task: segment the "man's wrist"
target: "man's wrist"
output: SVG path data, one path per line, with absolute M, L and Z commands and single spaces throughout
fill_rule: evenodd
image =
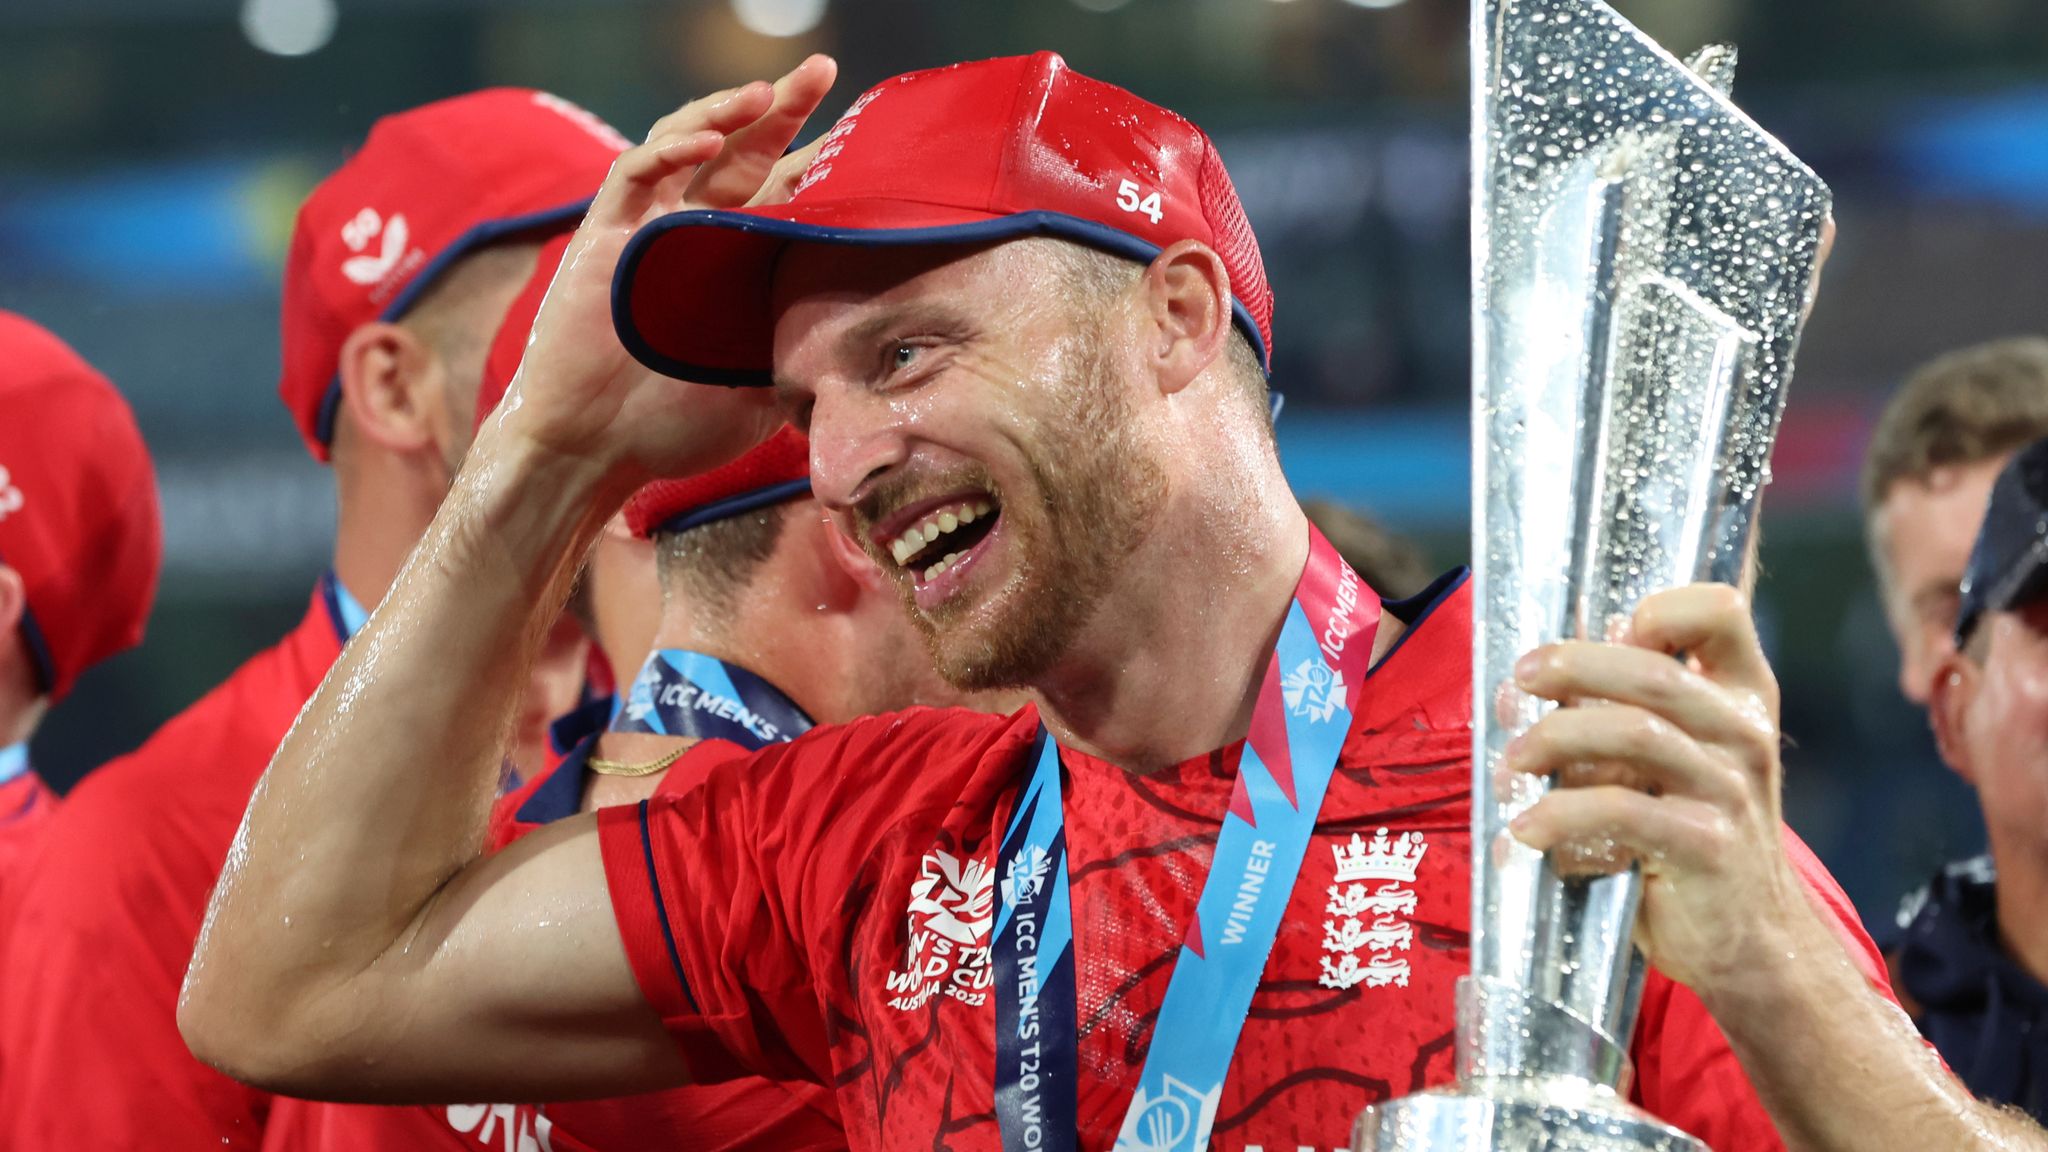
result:
M 577 563 L 603 523 L 622 505 L 634 486 L 621 478 L 615 462 L 586 455 L 566 453 L 516 429 L 488 426 L 474 444 L 445 504 L 452 544 L 487 563 L 509 562 L 517 572 L 544 585 Z
M 1692 989 L 1731 1037 L 1744 1020 L 1757 1020 L 1770 1029 L 1782 1027 L 1785 1021 L 1845 980 L 1860 985 L 1861 980 L 1837 935 L 1831 931 L 1794 882 L 1794 889 L 1780 914 L 1757 917 L 1741 935 L 1739 949 L 1713 978 Z

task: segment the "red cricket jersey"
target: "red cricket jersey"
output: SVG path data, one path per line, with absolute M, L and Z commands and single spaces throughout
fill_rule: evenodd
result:
M 10 877 L 23 865 L 30 843 L 47 823 L 57 807 L 58 799 L 33 770 L 29 769 L 0 785 L 0 909 L 6 908 L 5 891 Z
M 218 687 L 167 723 L 140 749 L 89 774 L 48 822 L 15 885 L 14 914 L 0 951 L 0 1148 L 171 1152 L 258 1149 L 270 1097 L 212 1071 L 189 1053 L 176 1027 L 176 1003 L 206 906 L 255 784 L 285 733 L 340 651 L 342 635 L 323 594 L 317 595 L 304 621 L 277 645 L 251 659 Z
M 1040 724 L 1033 708 L 1007 718 L 924 709 L 816 731 L 719 769 L 691 791 L 600 813 L 602 845 L 613 902 L 639 983 L 698 1075 L 713 1078 L 734 1061 L 754 1072 L 833 1085 L 852 1148 L 999 1149 L 993 1101 L 994 1023 L 990 937 L 995 908 L 994 859 Z M 1447 577 L 1414 601 L 1388 605 L 1411 628 L 1371 674 L 1222 1092 L 1211 1147 L 1219 1152 L 1342 1148 L 1363 1106 L 1453 1079 L 1453 983 L 1469 970 L 1470 588 Z M 1082 1149 L 1110 1149 L 1124 1115 L 1232 793 L 1242 743 L 1146 777 L 1067 749 L 1065 795 L 1080 1035 L 1078 1109 Z M 1652 973 L 1635 1042 L 1637 1101 L 1722 1152 L 1779 1149 L 1781 1142 L 1718 1029 L 1692 993 Z M 1802 874 L 1838 916 L 1848 906 L 1817 864 Z M 1871 950 L 1853 919 L 1843 931 Z
M 372 1149 L 461 1152 L 637 1152 L 642 1149 L 757 1150 L 764 1152 L 824 1152 L 846 1148 L 830 1089 L 810 1081 L 784 1083 L 745 1077 L 669 1091 L 572 1103 L 386 1107 L 327 1104 L 277 1098 L 267 1128 L 265 1152 L 353 1152 Z M 581 811 L 589 756 L 610 715 L 610 699 L 596 701 L 557 721 L 550 734 L 561 755 L 552 768 L 500 800 L 491 816 L 490 843 L 493 852 L 547 824 Z M 660 786 L 662 792 L 686 791 L 713 767 L 744 755 L 743 748 L 720 741 L 707 741 L 692 748 L 669 769 Z
M 0 942 L 8 938 L 13 911 L 9 902 L 9 883 L 26 864 L 31 847 L 55 811 L 58 799 L 31 768 L 0 785 Z M 0 1059 L 0 1083 L 6 1074 L 4 1059 Z

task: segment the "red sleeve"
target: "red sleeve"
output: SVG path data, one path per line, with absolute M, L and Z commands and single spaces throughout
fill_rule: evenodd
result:
M 1636 1071 L 1634 1098 L 1642 1107 L 1702 1140 L 1716 1152 L 1774 1152 L 1785 1147 L 1726 1038 L 1701 1001 L 1690 991 L 1652 970 L 1646 983 L 1634 1048 Z M 1869 983 L 1888 1000 L 1893 999 L 1881 959 L 1847 897 L 1807 847 L 1787 827 L 1783 834 L 1787 854 L 1816 907 L 1822 910 Z
M 0 784 L 0 887 L 21 867 L 29 847 L 55 812 L 59 800 L 32 770 Z
M 711 1081 L 743 1070 L 775 1079 L 831 1082 L 830 1019 L 859 1012 L 847 971 L 867 959 L 855 946 L 863 894 L 907 884 L 920 856 L 902 846 L 927 847 L 951 813 L 995 811 L 993 796 L 1008 786 L 1038 722 L 1029 710 L 1012 717 L 920 709 L 812 731 L 796 741 L 740 756 L 707 747 L 705 771 L 692 787 L 664 788 L 644 803 L 599 812 L 600 843 L 610 892 L 624 944 L 644 996 L 663 1018 L 696 1076 Z
M 600 845 L 620 933 L 643 994 L 664 1020 L 695 1075 L 704 1080 L 724 1079 L 738 1068 L 777 1078 L 824 1080 L 830 1068 L 819 1003 L 783 881 L 800 868 L 807 805 L 767 806 L 756 798 L 763 785 L 785 794 L 796 792 L 778 781 L 817 775 L 831 758 L 830 737 L 769 748 L 705 776 L 692 789 L 662 791 L 648 801 L 599 811 Z M 785 823 L 771 832 L 757 826 L 757 811 L 775 812 Z
M 206 1067 L 189 1053 L 177 1029 L 174 1010 L 219 860 L 182 834 L 185 809 L 126 780 L 87 781 L 60 811 L 18 883 L 13 920 L 0 936 L 0 1148 L 218 1152 L 259 1147 L 269 1098 Z

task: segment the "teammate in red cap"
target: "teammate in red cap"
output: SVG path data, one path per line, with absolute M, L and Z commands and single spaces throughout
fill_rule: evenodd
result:
M 1451 1077 L 1452 983 L 1467 968 L 1471 600 L 1457 575 L 1410 602 L 1382 604 L 1306 525 L 1279 469 L 1264 398 L 1272 306 L 1248 227 L 1212 146 L 1189 122 L 1040 55 L 909 74 L 864 94 L 831 131 L 788 203 L 745 205 L 829 80 L 829 61 L 686 106 L 615 167 L 549 296 L 516 386 L 367 647 L 353 649 L 273 763 L 189 977 L 182 1021 L 197 1051 L 241 1075 L 298 1091 L 392 1096 L 619 1092 L 746 1070 L 832 1087 L 850 1143 L 861 1149 L 1333 1148 L 1364 1104 Z M 1698 585 L 1647 599 L 1621 642 L 1547 647 L 1525 660 L 1520 686 L 1539 697 L 1612 702 L 1552 712 L 1514 747 L 1510 769 L 1572 776 L 1516 823 L 1539 849 L 1606 843 L 1642 860 L 1647 890 L 1637 937 L 1655 966 L 1634 1045 L 1637 1099 L 1719 1149 L 1913 1147 L 1957 1147 L 2003 1122 L 1972 1106 L 1873 986 L 1875 959 L 1826 874 L 1781 840 L 1775 686 L 1738 592 Z M 481 859 L 474 838 L 507 695 L 586 544 L 649 477 L 704 471 L 765 434 L 783 412 L 810 434 L 814 495 L 896 580 L 942 673 L 959 687 L 1025 685 L 1036 703 L 1009 717 L 926 711 L 819 729 L 721 766 L 690 792 L 562 821 Z M 753 393 L 650 380 L 589 330 L 612 301 L 625 346 L 647 364 L 682 376 L 775 384 L 779 413 Z
M 86 668 L 141 641 L 154 598 L 161 559 L 161 535 L 156 488 L 149 455 L 125 401 L 110 383 L 57 338 L 23 317 L 0 310 L 0 908 L 19 855 L 54 810 L 56 799 L 30 766 L 28 742 L 49 707 L 64 699 Z
M 937 677 L 886 579 L 860 551 L 848 547 L 810 498 L 807 443 L 787 428 L 736 461 L 689 480 L 655 482 L 637 494 L 594 547 L 578 593 L 585 624 L 614 668 L 639 669 L 618 700 L 597 699 L 555 724 L 558 764 L 497 804 L 488 841 L 497 848 L 575 813 L 681 790 L 744 750 L 793 739 L 812 726 L 918 705 L 1009 709 L 1015 699 L 963 694 Z M 276 1152 L 349 1152 L 362 1148 L 465 1149 L 518 1146 L 554 1149 L 822 1149 L 845 1147 L 831 1093 L 817 1084 L 745 1078 L 647 1095 L 550 1105 L 508 1104 L 397 1108 L 278 1099 L 269 1119 L 265 1147 Z M 536 274 L 508 314 L 491 350 L 478 405 L 488 413 L 508 386 L 567 236 L 544 248 Z
M 96 771 L 71 794 L 23 876 L 19 916 L 0 950 L 0 1147 L 96 1150 L 258 1148 L 270 1099 L 199 1064 L 185 1048 L 174 1027 L 177 993 L 214 879 L 229 851 L 244 805 L 278 742 L 352 633 L 382 597 L 441 500 L 471 438 L 477 391 L 492 334 L 533 268 L 541 239 L 573 228 L 624 142 L 589 115 L 546 93 L 499 88 L 432 104 L 379 121 L 363 148 L 313 192 L 299 212 L 284 278 L 282 397 L 315 456 L 333 464 L 339 507 L 333 569 L 320 580 L 302 624 L 164 727 L 139 750 Z

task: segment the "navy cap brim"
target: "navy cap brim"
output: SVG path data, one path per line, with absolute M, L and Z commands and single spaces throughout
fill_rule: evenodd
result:
M 1987 613 L 2013 610 L 2048 596 L 2048 438 L 2022 447 L 2005 465 L 1994 482 L 1961 585 L 1955 637 L 1958 648 L 1967 643 L 1975 627 Z
M 683 532 L 704 525 L 738 516 L 750 511 L 810 496 L 812 492 L 811 479 L 804 478 L 779 483 L 741 493 L 697 507 L 663 521 L 649 533 L 650 537 Z
M 674 213 L 651 222 L 630 239 L 613 278 L 612 313 L 619 340 L 637 360 L 655 372 L 692 382 L 740 387 L 771 385 L 769 297 L 774 266 L 785 246 L 794 243 L 859 247 L 975 245 L 1033 236 L 1059 237 L 1141 262 L 1151 262 L 1162 249 L 1131 234 L 1065 213 L 1038 210 L 921 227 L 847 227 L 805 218 L 807 205 L 782 205 L 771 216 L 759 211 L 696 210 Z M 690 352 L 680 339 L 650 333 L 651 322 L 664 303 L 689 293 L 696 298 L 682 307 L 703 351 Z M 1233 317 L 1270 373 L 1268 352 L 1248 309 L 1233 298 Z M 844 212 L 847 203 L 826 201 L 817 207 Z M 917 205 L 922 213 L 964 212 Z M 715 356 L 706 354 L 720 338 L 728 342 Z
M 1955 639 L 1958 648 L 1965 646 L 1978 623 L 1989 613 L 2011 611 L 2048 597 L 2048 535 L 2036 538 L 2022 554 L 2011 561 L 2008 569 L 1979 596 L 1965 592 L 1963 609 L 1956 626 Z

